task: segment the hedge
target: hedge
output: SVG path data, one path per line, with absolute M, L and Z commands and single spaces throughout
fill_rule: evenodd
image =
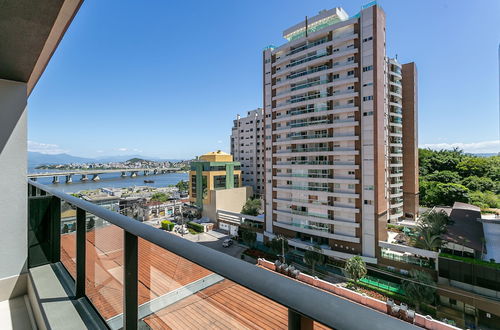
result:
M 161 222 L 161 228 L 168 231 L 172 231 L 175 225 L 175 224 L 170 221 L 166 220 L 165 220 Z
M 200 224 L 193 222 L 188 222 L 187 225 L 188 228 L 192 228 L 194 230 L 198 232 L 204 232 L 204 226 Z

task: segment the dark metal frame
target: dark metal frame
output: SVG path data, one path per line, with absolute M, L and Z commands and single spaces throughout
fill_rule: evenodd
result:
M 137 251 L 138 237 L 148 241 L 272 300 L 288 308 L 290 318 L 289 327 L 296 329 L 299 324 L 297 320 L 298 316 L 310 319 L 336 329 L 416 329 L 416 326 L 327 292 L 315 288 L 295 280 L 261 268 L 199 244 L 165 232 L 120 214 L 33 181 L 29 180 L 30 185 L 71 204 L 77 208 L 77 268 L 76 291 L 80 295 L 85 295 L 85 211 L 94 215 L 124 230 L 124 329 L 137 329 L 138 294 L 137 289 L 138 268 Z

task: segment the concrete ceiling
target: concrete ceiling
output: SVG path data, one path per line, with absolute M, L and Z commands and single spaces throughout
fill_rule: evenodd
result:
M 0 0 L 0 79 L 11 80 L 28 83 L 28 95 L 43 72 L 58 44 L 79 8 L 83 0 Z

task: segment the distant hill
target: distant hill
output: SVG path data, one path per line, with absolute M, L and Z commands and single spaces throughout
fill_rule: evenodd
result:
M 489 157 L 498 155 L 498 153 L 475 153 L 472 155 L 479 157 Z
M 78 163 L 93 163 L 98 162 L 102 163 L 117 162 L 123 162 L 136 159 L 134 162 L 144 160 L 144 159 L 154 161 L 172 161 L 174 162 L 182 160 L 172 159 L 163 159 L 152 157 L 148 157 L 137 155 L 126 155 L 110 156 L 106 156 L 95 158 L 90 158 L 74 156 L 65 153 L 59 154 L 44 154 L 36 152 L 28 152 L 28 167 L 35 167 L 41 165 L 63 164 Z
M 130 163 L 143 162 L 147 161 L 141 158 L 135 157 L 133 158 L 132 158 L 126 161 L 126 162 Z
M 28 166 L 32 167 L 40 165 L 60 164 L 79 163 L 92 162 L 96 161 L 95 159 L 73 156 L 65 153 L 59 154 L 44 154 L 36 152 L 28 152 Z

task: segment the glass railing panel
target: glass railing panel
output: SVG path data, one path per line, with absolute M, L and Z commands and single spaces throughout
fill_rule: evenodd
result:
M 76 277 L 76 207 L 72 206 L 72 205 L 65 201 L 61 201 L 61 233 L 60 256 L 60 260 L 63 265 L 74 280 Z
M 286 307 L 270 300 L 221 276 L 191 262 L 154 244 L 139 238 L 138 248 L 139 252 L 139 327 L 155 329 L 245 329 L 249 328 L 264 329 L 286 329 L 288 325 L 288 311 Z M 166 240 L 169 234 L 165 233 Z
M 123 313 L 123 277 L 124 271 L 123 267 L 124 255 L 124 231 L 120 228 L 98 217 L 91 214 L 87 214 L 86 221 L 86 295 L 103 318 L 108 324 L 114 318 Z

